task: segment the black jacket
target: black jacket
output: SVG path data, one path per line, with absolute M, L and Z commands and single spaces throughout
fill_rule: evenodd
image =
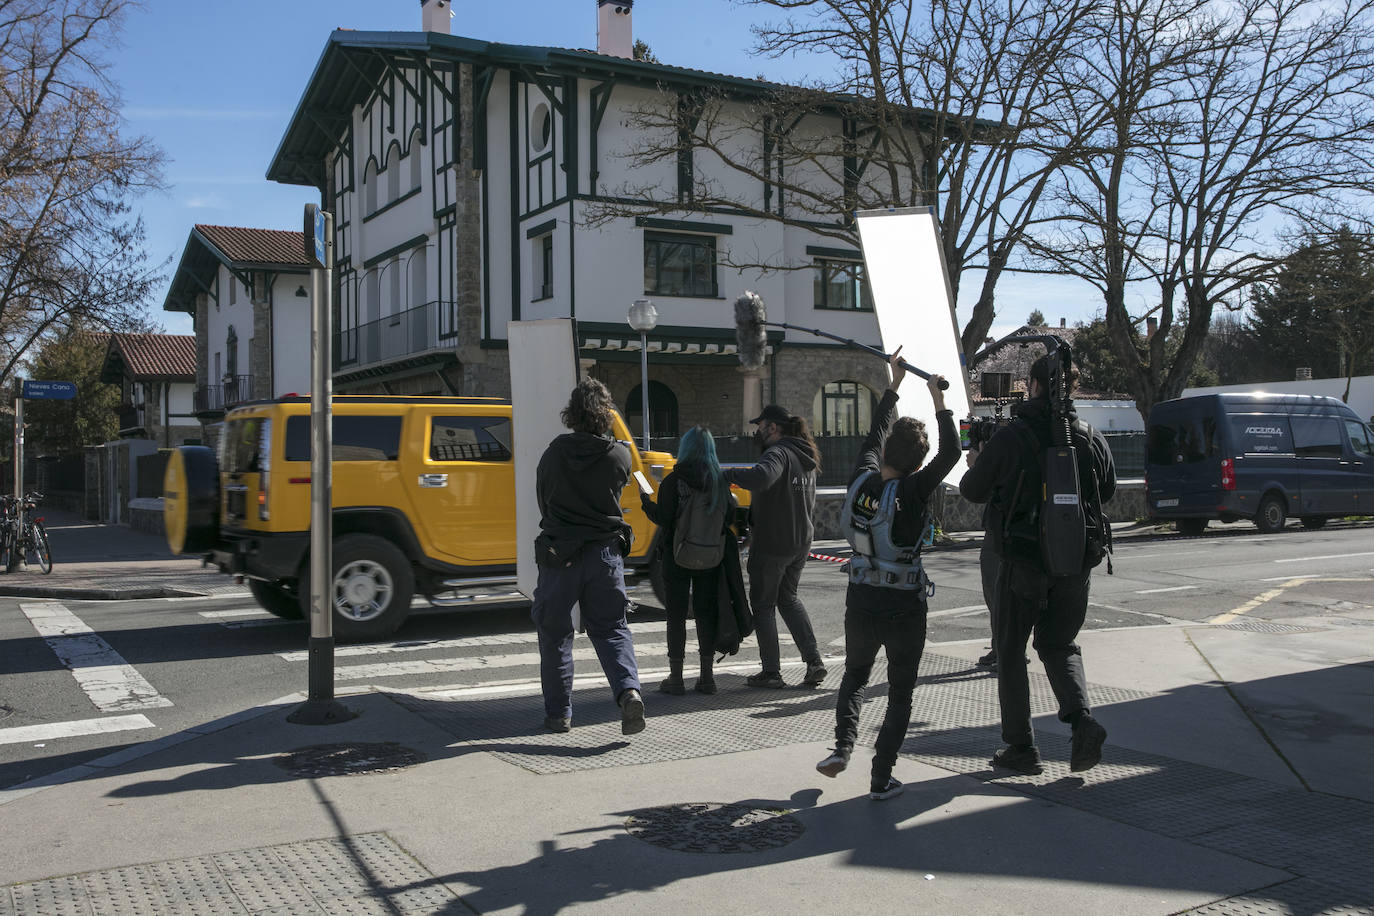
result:
M 703 491 L 707 485 L 705 468 L 698 466 L 679 465 L 663 478 L 658 490 L 657 501 L 641 493 L 641 505 L 648 518 L 661 529 L 660 542 L 663 549 L 663 567 L 665 575 L 678 576 L 690 575 L 692 571 L 679 569 L 673 558 L 673 546 L 677 519 L 680 509 L 679 481 L 686 483 L 692 490 Z M 727 505 L 721 534 L 724 538 L 734 520 L 737 504 L 732 494 L 726 492 Z
M 536 490 L 543 534 L 562 545 L 577 546 L 591 542 L 603 542 L 619 536 L 626 551 L 633 538 L 632 530 L 623 517 L 620 499 L 631 470 L 631 458 L 625 446 L 610 437 L 574 432 L 559 436 L 548 446 L 538 465 Z
M 923 533 L 923 523 L 931 496 L 958 460 L 961 453 L 952 411 L 947 409 L 937 412 L 938 449 L 934 457 L 919 470 L 900 479 L 897 491 L 897 509 L 893 523 L 893 541 L 901 547 L 916 546 Z M 897 418 L 897 393 L 888 388 L 879 404 L 872 428 L 864 442 L 849 482 L 850 487 L 864 473 L 881 470 L 884 444 Z M 921 591 L 905 591 L 877 586 L 851 583 L 847 589 L 846 606 L 876 613 L 894 613 L 912 610 L 913 603 L 923 603 L 925 596 Z M 876 474 L 866 482 L 859 495 L 875 501 L 880 498 L 886 482 Z
M 1022 457 L 1026 447 L 1022 434 L 1012 427 L 1018 423 L 1026 425 L 1045 448 L 1052 444 L 1050 401 L 1046 398 L 1035 398 L 1016 405 L 1012 411 L 1014 421 L 997 432 L 982 450 L 974 466 L 964 476 L 960 484 L 961 495 L 975 503 L 988 503 L 985 519 L 985 545 L 1001 556 L 1006 556 L 1003 537 L 1018 478 L 1024 467 Z M 1113 457 L 1104 437 L 1087 423 L 1077 423 L 1086 432 L 1088 456 L 1080 455 L 1080 469 L 1088 464 L 1096 475 L 1101 500 L 1104 504 L 1115 493 L 1116 477 Z M 1041 486 L 1037 473 L 1036 479 L 1022 482 L 1023 490 L 1039 491 Z M 1040 564 L 1039 555 L 1012 558 Z M 1080 473 L 1081 486 L 1092 486 L 1088 475 Z M 1076 422 L 1076 415 L 1070 410 L 1070 419 Z M 1082 445 L 1076 433 L 1075 445 Z
M 779 558 L 794 559 L 809 552 L 814 532 L 812 517 L 814 512 L 817 464 L 808 441 L 794 437 L 784 437 L 767 449 L 757 464 L 750 468 L 731 468 L 723 470 L 727 481 L 751 491 L 750 521 L 751 527 L 751 554 Z

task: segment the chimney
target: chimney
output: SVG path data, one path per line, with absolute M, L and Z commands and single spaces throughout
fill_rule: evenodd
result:
M 1296 369 L 1295 380 L 1302 381 L 1307 381 L 1312 379 L 1312 371 L 1311 367 L 1299 367 Z
M 421 0 L 422 10 L 422 29 L 427 32 L 434 32 L 444 34 L 451 34 L 451 0 Z
M 598 0 L 598 53 L 630 59 L 633 57 L 633 35 L 631 19 L 632 0 Z
M 1149 340 L 1154 336 L 1158 328 L 1157 319 L 1152 316 L 1146 318 L 1146 339 Z
M 1061 316 L 1059 326 L 1061 328 L 1066 328 L 1066 319 Z

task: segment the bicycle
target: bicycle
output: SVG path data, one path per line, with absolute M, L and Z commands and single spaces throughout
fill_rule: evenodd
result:
M 51 574 L 52 561 L 49 541 L 42 516 L 35 517 L 31 515 L 43 497 L 41 493 L 31 492 L 20 500 L 11 495 L 0 497 L 0 564 L 7 572 L 16 570 L 20 562 L 36 561 L 43 574 Z

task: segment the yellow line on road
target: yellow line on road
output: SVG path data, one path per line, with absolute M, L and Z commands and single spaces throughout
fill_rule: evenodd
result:
M 1368 577 L 1358 578 L 1297 578 L 1289 580 L 1276 587 L 1261 594 L 1242 605 L 1209 621 L 1213 625 L 1226 624 L 1276 598 L 1289 588 L 1306 584 L 1317 583 L 1334 583 L 1369 582 L 1374 580 Z

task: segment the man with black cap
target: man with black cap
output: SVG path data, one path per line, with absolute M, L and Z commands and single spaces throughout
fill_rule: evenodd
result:
M 783 688 L 776 613 L 780 612 L 807 666 L 803 684 L 814 687 L 823 682 L 827 674 L 807 612 L 797 595 L 798 584 L 809 553 L 814 530 L 812 522 L 819 454 L 804 418 L 792 415 L 777 404 L 770 404 L 751 422 L 757 426 L 754 436 L 764 453 L 757 464 L 748 469 L 723 469 L 727 481 L 751 491 L 751 541 L 748 562 L 750 600 L 754 613 L 762 670 L 746 679 L 750 687 Z
M 1081 650 L 1075 639 L 1086 617 L 1091 569 L 1101 558 L 1085 556 L 1080 573 L 1052 577 L 1044 567 L 1039 519 L 1043 494 L 1042 456 L 1052 445 L 1051 356 L 1044 356 L 1033 364 L 1028 381 L 1029 398 L 1013 409 L 1013 422 L 997 432 L 971 460 L 973 464 L 960 483 L 961 495 L 975 503 L 988 503 L 985 536 L 1000 560 L 994 604 L 999 701 L 1003 739 L 1007 744 L 990 760 L 993 766 L 1030 774 L 1043 772 L 1032 726 L 1025 646 L 1031 634 L 1059 706 L 1058 718 L 1072 726 L 1071 771 L 1087 770 L 1099 763 L 1107 730 L 1091 716 Z M 1079 465 L 1079 504 L 1106 502 L 1115 492 L 1116 478 L 1112 455 L 1102 434 L 1075 417 L 1070 403 L 1068 414 Z M 1078 372 L 1068 366 L 1067 390 L 1071 395 Z

